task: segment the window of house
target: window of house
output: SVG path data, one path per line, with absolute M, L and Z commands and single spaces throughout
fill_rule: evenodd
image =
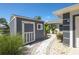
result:
M 38 23 L 37 26 L 37 30 L 43 30 L 43 24 Z
M 63 19 L 69 19 L 70 17 L 70 13 L 67 13 L 63 14 Z

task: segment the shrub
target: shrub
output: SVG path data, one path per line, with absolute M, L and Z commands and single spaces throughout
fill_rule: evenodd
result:
M 57 27 L 55 24 L 51 24 L 50 26 L 50 30 L 51 28 L 53 35 L 55 31 L 55 30 Z
M 57 30 L 54 30 L 54 33 L 57 34 Z
M 63 34 L 61 33 L 57 33 L 57 39 L 61 40 L 62 43 L 63 41 Z
M 45 32 L 47 36 L 47 32 L 48 34 L 50 32 L 50 28 L 49 24 L 46 23 L 44 26 Z
M 21 36 L 19 35 L 14 36 L 13 34 L 13 36 L 5 35 L 1 35 L 0 38 L 0 54 L 5 55 L 15 55 L 13 54 L 17 55 L 15 54 L 20 54 L 21 50 L 18 48 L 22 47 L 23 42 Z

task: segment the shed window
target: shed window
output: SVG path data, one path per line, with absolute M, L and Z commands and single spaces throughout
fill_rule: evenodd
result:
M 38 23 L 37 26 L 37 30 L 43 30 L 43 24 Z

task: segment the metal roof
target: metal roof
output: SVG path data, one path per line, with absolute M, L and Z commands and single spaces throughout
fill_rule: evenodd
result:
M 59 20 L 51 20 L 44 23 L 53 24 L 62 24 L 63 22 L 63 20 L 61 19 L 57 19 Z
M 21 18 L 28 19 L 33 21 L 44 22 L 43 20 L 36 20 L 33 18 L 28 17 L 24 16 L 16 15 L 12 15 L 10 19 L 12 19 L 9 21 L 13 21 L 12 20 L 13 17 L 17 17 Z

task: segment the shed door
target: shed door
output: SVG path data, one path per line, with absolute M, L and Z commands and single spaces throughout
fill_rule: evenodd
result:
M 75 18 L 75 41 L 76 39 L 75 43 L 76 41 L 76 47 L 79 47 L 79 16 L 78 16 L 76 17 Z
M 35 26 L 34 28 L 35 24 L 34 22 L 24 22 L 23 25 L 23 33 L 24 41 L 25 43 L 29 43 L 35 41 Z

